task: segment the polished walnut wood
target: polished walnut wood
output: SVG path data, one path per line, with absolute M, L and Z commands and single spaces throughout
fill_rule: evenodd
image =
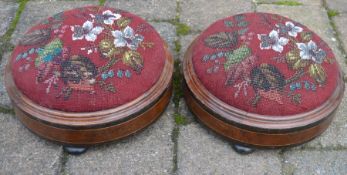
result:
M 282 147 L 300 144 L 308 141 L 319 135 L 327 129 L 333 118 L 336 110 L 342 99 L 345 86 L 342 80 L 342 73 L 340 76 L 336 89 L 332 95 L 325 103 L 313 110 L 308 112 L 289 116 L 266 116 L 253 113 L 249 113 L 228 105 L 217 98 L 206 89 L 200 81 L 195 73 L 192 61 L 192 45 L 194 45 L 195 40 L 188 49 L 185 55 L 183 63 L 183 72 L 186 85 L 184 89 L 185 98 L 190 109 L 203 124 L 225 137 L 239 143 L 260 147 Z
M 8 64 L 5 71 L 5 85 L 15 110 L 16 115 L 25 126 L 38 135 L 46 139 L 67 145 L 80 146 L 87 146 L 111 141 L 123 138 L 139 131 L 145 128 L 158 119 L 170 101 L 172 89 L 173 59 L 166 46 L 166 59 L 162 74 L 156 84 L 149 90 L 134 100 L 130 102 L 115 108 L 95 112 L 77 113 L 54 110 L 40 106 L 21 93 L 15 85 L 11 72 L 11 60 Z

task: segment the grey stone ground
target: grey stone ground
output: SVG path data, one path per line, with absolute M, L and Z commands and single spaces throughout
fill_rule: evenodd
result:
M 0 36 L 4 35 L 5 33 L 8 29 L 9 25 L 14 17 L 17 9 L 18 8 L 18 4 L 13 2 L 4 2 L 0 1 L 0 7 L 3 7 L 0 10 L 0 19 L 1 23 L 0 24 Z
M 23 127 L 13 114 L 9 100 L 3 86 L 3 67 L 11 52 L 2 53 L 0 87 L 0 174 L 136 174 L 262 174 L 281 174 L 285 175 L 294 174 L 347 174 L 347 92 L 331 126 L 323 135 L 308 143 L 294 148 L 279 150 L 260 150 L 250 155 L 242 156 L 235 153 L 232 149 L 230 143 L 200 125 L 186 107 L 184 100 L 180 100 L 179 106 L 174 106 L 172 102 L 158 121 L 143 132 L 121 141 L 91 148 L 88 152 L 80 156 L 71 156 L 63 152 L 61 146 L 41 139 L 36 136 Z M 277 5 L 272 4 L 281 0 L 216 0 L 212 1 L 192 0 L 109 0 L 105 3 L 112 7 L 124 9 L 139 15 L 148 20 L 159 32 L 166 41 L 176 59 L 182 59 L 184 52 L 197 35 L 214 21 L 220 18 L 239 13 L 256 11 L 277 13 L 291 18 L 306 25 L 321 36 L 334 51 L 343 70 L 347 72 L 346 60 L 347 42 L 347 0 L 297 0 L 303 4 L 298 6 Z M 31 26 L 46 17 L 61 11 L 90 4 L 98 4 L 97 1 L 79 0 L 31 0 L 26 6 L 11 38 L 11 43 L 15 44 L 20 36 Z M 0 0 L 0 36 L 5 33 L 9 26 L 19 5 L 12 0 Z M 177 25 L 171 21 L 178 20 L 192 28 L 186 36 L 176 32 Z M 185 117 L 187 121 L 185 125 L 180 125 L 174 122 L 174 113 L 179 113 Z M 326 15 L 328 9 L 340 11 L 340 15 L 330 18 Z

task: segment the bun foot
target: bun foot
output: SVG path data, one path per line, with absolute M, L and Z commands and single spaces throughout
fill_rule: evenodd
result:
M 63 150 L 68 153 L 72 155 L 78 155 L 82 154 L 86 152 L 88 148 L 84 147 L 79 147 L 67 146 L 63 146 Z
M 235 151 L 240 154 L 244 155 L 249 154 L 255 151 L 255 149 L 250 147 L 245 146 L 236 144 L 233 144 L 232 147 L 234 150 Z

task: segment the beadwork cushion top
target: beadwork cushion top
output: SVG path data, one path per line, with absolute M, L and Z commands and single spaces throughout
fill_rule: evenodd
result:
M 29 30 L 20 40 L 12 55 L 12 74 L 17 88 L 25 95 L 37 104 L 48 108 L 72 112 L 84 112 L 97 111 L 116 107 L 131 101 L 142 95 L 152 87 L 158 80 L 164 67 L 166 55 L 165 44 L 153 27 L 139 17 L 127 12 L 106 7 L 92 6 L 59 13 L 43 21 Z
M 338 64 L 335 59 L 332 51 L 322 39 L 306 27 L 301 24 L 289 19 L 275 14 L 259 13 L 248 13 L 234 16 L 223 19 L 216 22 L 206 29 L 197 39 L 195 43 L 192 47 L 192 56 L 194 70 L 202 84 L 209 92 L 222 101 L 232 106 L 245 111 L 262 115 L 281 116 L 297 114 L 310 111 L 324 103 L 332 94 L 335 90 L 340 73 Z

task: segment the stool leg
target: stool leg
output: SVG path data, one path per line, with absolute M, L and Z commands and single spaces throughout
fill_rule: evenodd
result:
M 233 150 L 240 154 L 247 155 L 245 154 L 249 154 L 255 151 L 255 149 L 253 148 L 242 145 L 236 144 L 232 144 L 232 148 L 235 149 Z
M 86 152 L 88 148 L 86 147 L 81 147 L 67 146 L 63 146 L 63 150 L 68 153 L 72 155 L 78 155 L 82 154 Z

